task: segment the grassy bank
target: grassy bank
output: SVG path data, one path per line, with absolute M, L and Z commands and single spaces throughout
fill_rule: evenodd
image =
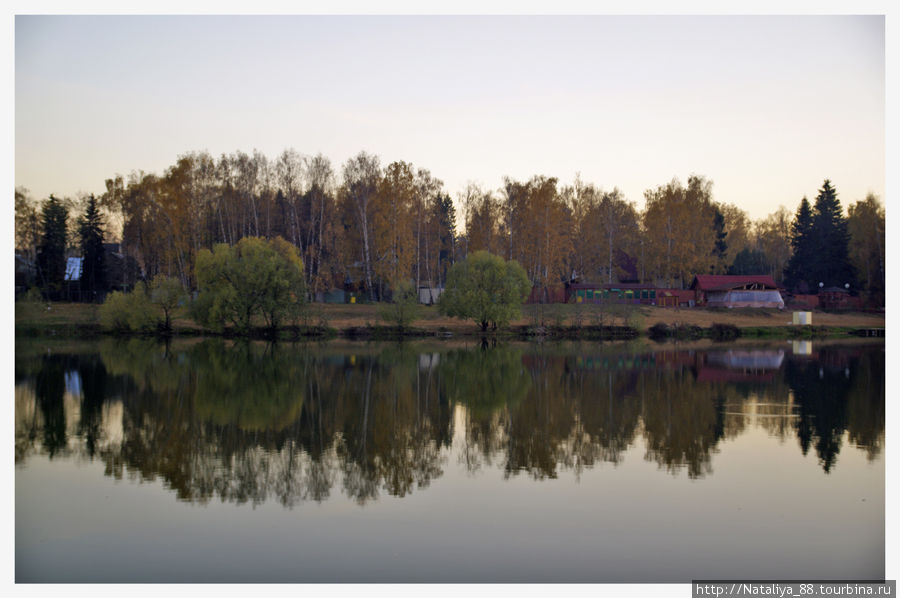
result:
M 729 340 L 734 334 L 747 338 L 807 338 L 848 336 L 858 330 L 885 328 L 884 314 L 813 312 L 814 326 L 791 326 L 791 312 L 765 309 L 678 309 L 646 306 L 549 305 L 525 305 L 521 318 L 494 334 L 507 338 L 559 338 L 592 340 L 630 338 L 640 335 L 654 336 L 654 331 L 667 330 L 661 337 L 683 339 L 706 338 Z M 481 331 L 475 323 L 441 316 L 436 306 L 421 306 L 412 327 L 400 330 L 379 319 L 375 305 L 360 304 L 348 305 L 316 304 L 309 306 L 301 321 L 278 330 L 278 339 L 314 338 L 389 339 L 403 337 L 424 337 L 481 336 Z M 15 307 L 15 328 L 18 335 L 89 337 L 104 334 L 99 322 L 98 305 L 71 303 L 36 303 L 16 302 Z M 186 316 L 186 309 L 174 313 L 173 334 L 180 336 L 197 336 L 210 334 Z M 259 323 L 251 335 L 262 338 L 270 336 Z

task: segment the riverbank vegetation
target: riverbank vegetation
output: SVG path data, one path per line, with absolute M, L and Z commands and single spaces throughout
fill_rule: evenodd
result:
M 884 315 L 865 313 L 842 313 L 814 312 L 815 327 L 789 326 L 790 314 L 776 310 L 738 310 L 682 309 L 636 306 L 632 309 L 617 308 L 606 313 L 592 305 L 523 305 L 521 316 L 510 321 L 508 328 L 494 332 L 495 336 L 535 338 L 588 338 L 597 327 L 634 329 L 638 335 L 647 335 L 652 326 L 661 322 L 672 329 L 694 327 L 702 330 L 711 328 L 716 323 L 729 323 L 739 328 L 743 337 L 766 338 L 788 338 L 805 335 L 847 336 L 852 330 L 885 328 Z M 281 326 L 276 335 L 279 339 L 344 337 L 353 338 L 386 338 L 398 336 L 479 337 L 483 334 L 472 322 L 442 315 L 436 306 L 415 305 L 417 317 L 402 333 L 396 330 L 396 323 L 380 315 L 378 304 L 307 304 L 295 324 Z M 32 335 L 70 337 L 96 336 L 108 333 L 101 323 L 100 306 L 93 304 L 54 302 L 48 303 L 33 295 L 15 302 L 15 330 L 17 335 Z M 185 337 L 209 335 L 234 336 L 237 332 L 227 326 L 218 332 L 204 329 L 192 319 L 187 305 L 180 305 L 171 312 L 171 335 Z M 259 338 L 268 337 L 263 317 L 252 317 L 248 336 Z M 155 329 L 147 332 L 130 331 L 128 335 L 158 335 Z M 160 310 L 155 317 L 159 323 L 164 318 Z

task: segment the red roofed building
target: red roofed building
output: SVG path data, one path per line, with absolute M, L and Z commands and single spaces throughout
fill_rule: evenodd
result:
M 695 294 L 697 305 L 713 307 L 774 307 L 784 309 L 784 301 L 773 278 L 767 275 L 698 275 L 693 278 L 690 288 Z

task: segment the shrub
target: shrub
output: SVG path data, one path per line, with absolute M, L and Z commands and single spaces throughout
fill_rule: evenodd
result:
M 668 338 L 672 334 L 669 326 L 662 322 L 657 322 L 648 329 L 649 338 L 658 339 Z
M 158 319 L 154 313 L 154 309 L 147 294 L 145 284 L 139 283 L 131 293 L 125 293 L 114 291 L 108 295 L 105 302 L 100 306 L 99 313 L 100 322 L 103 327 L 117 332 L 136 331 L 148 331 L 154 329 L 158 323 Z
M 406 328 L 419 317 L 418 308 L 418 300 L 415 287 L 411 281 L 401 281 L 393 291 L 393 302 L 380 304 L 377 311 L 380 318 L 388 322 L 401 329 Z
M 153 279 L 150 286 L 150 301 L 160 309 L 162 310 L 164 319 L 163 328 L 167 331 L 171 329 L 171 316 L 173 311 L 179 304 L 185 296 L 184 290 L 179 280 L 160 274 Z
M 735 339 L 741 336 L 741 332 L 739 328 L 730 324 L 713 323 L 710 329 L 710 336 L 713 340 L 720 341 L 726 341 Z

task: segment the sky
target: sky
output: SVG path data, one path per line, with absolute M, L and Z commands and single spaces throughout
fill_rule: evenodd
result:
M 757 220 L 785 205 L 793 213 L 803 195 L 813 199 L 826 177 L 833 182 L 845 207 L 872 192 L 885 199 L 885 19 L 881 16 L 20 16 L 15 17 L 15 185 L 27 188 L 34 199 L 103 192 L 105 178 L 140 170 L 162 174 L 182 153 L 207 150 L 213 155 L 257 149 L 273 159 L 286 148 L 329 157 L 336 169 L 361 150 L 377 154 L 383 165 L 400 159 L 431 171 L 454 198 L 471 182 L 499 190 L 506 176 L 522 181 L 541 174 L 571 185 L 576 176 L 605 190 L 617 187 L 641 209 L 645 190 L 696 174 L 712 180 L 714 200 L 735 204 Z

